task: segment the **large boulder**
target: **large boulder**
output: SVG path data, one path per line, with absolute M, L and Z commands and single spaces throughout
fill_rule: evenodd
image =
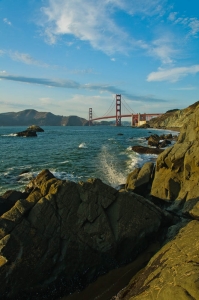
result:
M 42 292 L 51 300 L 65 293 L 71 292 L 78 287 L 83 286 L 98 276 L 135 258 L 137 254 L 147 247 L 156 236 L 162 225 L 164 226 L 168 219 L 162 211 L 144 198 L 133 193 L 120 192 L 96 179 L 91 179 L 86 182 L 75 183 L 56 179 L 48 170 L 44 170 L 32 181 L 27 190 L 29 196 L 25 199 L 18 200 L 12 208 L 0 217 L 0 293 L 3 300 L 10 297 L 14 299 L 28 299 L 31 292 L 31 299 L 38 299 Z
M 151 189 L 151 186 L 153 178 L 154 163 L 150 162 L 146 162 L 142 167 L 143 168 L 137 168 L 128 175 L 126 184 L 125 188 L 128 190 L 132 190 L 136 193 L 143 196 L 147 196 L 149 193 Z
M 111 299 L 120 300 L 165 300 L 172 299 L 170 300 L 179 299 L 184 300 L 199 299 L 199 221 L 192 221 L 183 228 L 180 231 L 173 239 L 166 244 L 155 254 L 146 267 L 134 276 L 127 287 L 120 291 L 117 296 Z
M 180 134 L 178 140 L 174 146 L 168 148 L 158 156 L 157 160 L 154 180 L 152 185 L 151 194 L 156 197 L 168 201 L 173 202 L 173 209 L 177 210 L 182 209 L 183 214 L 193 214 L 199 217 L 198 203 L 199 197 L 199 182 L 198 178 L 199 170 L 199 158 L 198 154 L 199 144 L 199 106 L 197 106 L 194 113 L 191 114 L 188 123 L 184 124 Z
M 160 137 L 156 134 L 151 135 L 148 139 L 148 145 L 151 146 L 158 147 L 159 145 Z

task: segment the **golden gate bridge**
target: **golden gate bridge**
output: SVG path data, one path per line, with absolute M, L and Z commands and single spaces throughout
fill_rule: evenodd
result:
M 103 116 L 99 117 L 97 117 L 94 113 L 92 108 L 89 108 L 89 126 L 92 126 L 94 121 L 105 119 L 115 119 L 115 126 L 121 126 L 121 119 L 125 117 L 130 117 L 131 119 L 131 125 L 134 126 L 139 126 L 145 123 L 151 119 L 152 118 L 162 115 L 162 113 L 149 113 L 151 114 L 146 113 L 142 114 L 133 112 L 133 111 L 124 100 L 122 102 L 122 99 L 121 94 L 116 94 L 115 99 L 107 111 Z M 124 113 L 122 113 L 122 112 L 124 108 Z

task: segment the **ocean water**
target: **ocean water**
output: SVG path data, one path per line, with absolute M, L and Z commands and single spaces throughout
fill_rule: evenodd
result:
M 76 182 L 80 181 L 84 181 L 92 177 L 100 178 L 104 182 L 114 187 L 119 185 L 125 183 L 127 175 L 136 167 L 143 165 L 144 162 L 156 159 L 156 155 L 139 155 L 131 150 L 132 145 L 147 145 L 146 137 L 154 133 L 160 134 L 171 131 L 148 129 L 140 129 L 128 127 L 102 126 L 79 127 L 43 126 L 44 132 L 39 132 L 36 138 L 17 137 L 14 133 L 27 129 L 24 127 L 0 127 L 0 195 L 6 191 L 11 189 L 15 189 L 23 191 L 28 182 L 44 169 L 49 169 L 57 178 L 71 180 Z

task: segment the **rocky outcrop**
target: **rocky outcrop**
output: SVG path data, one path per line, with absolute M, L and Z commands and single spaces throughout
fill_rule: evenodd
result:
M 156 197 L 168 201 L 173 202 L 173 208 L 177 209 L 182 208 L 182 213 L 185 214 L 199 214 L 197 203 L 199 199 L 199 183 L 198 179 L 199 169 L 199 161 L 198 156 L 199 138 L 198 134 L 199 130 L 198 118 L 199 120 L 199 105 L 191 116 L 188 123 L 184 124 L 177 142 L 174 146 L 166 149 L 157 159 L 155 177 L 152 185 L 151 194 Z
M 26 299 L 30 297 L 38 300 L 42 292 L 49 295 L 48 299 L 55 299 L 64 293 L 73 291 L 79 286 L 83 286 L 101 274 L 133 259 L 157 236 L 162 225 L 170 219 L 157 207 L 142 197 L 133 193 L 119 192 L 113 188 L 104 184 L 99 179 L 93 179 L 77 184 L 73 182 L 56 179 L 48 170 L 44 170 L 29 185 L 26 190 L 28 197 L 18 200 L 11 209 L 5 212 L 0 218 L 0 289 L 1 299 L 6 299 L 10 297 L 14 299 Z

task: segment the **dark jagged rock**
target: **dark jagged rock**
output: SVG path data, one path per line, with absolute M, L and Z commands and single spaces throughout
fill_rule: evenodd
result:
M 16 299 L 27 296 L 26 300 L 31 290 L 32 299 L 39 299 L 39 294 L 44 293 L 50 292 L 49 299 L 55 299 L 64 293 L 74 291 L 78 283 L 83 286 L 101 274 L 133 259 L 145 248 L 156 235 L 161 226 L 167 219 L 166 215 L 157 207 L 142 197 L 133 193 L 119 192 L 113 188 L 104 184 L 98 179 L 93 179 L 77 184 L 73 182 L 56 179 L 48 170 L 44 170 L 31 183 L 28 190 L 30 195 L 25 199 L 17 201 L 14 206 L 0 217 L 0 292 L 2 299 L 9 297 Z
M 24 199 L 27 195 L 27 194 L 22 192 L 13 190 L 10 190 L 6 192 L 1 196 L 0 197 L 0 216 L 12 208 L 19 199 Z
M 21 137 L 37 137 L 36 131 L 28 130 L 27 130 L 20 132 L 16 133 L 16 136 Z
M 148 139 L 148 144 L 149 146 L 158 147 L 159 145 L 160 137 L 156 134 L 151 135 Z
M 171 141 L 166 139 L 164 140 L 160 143 L 159 143 L 158 147 L 160 148 L 164 148 L 171 144 Z
M 132 150 L 140 154 L 156 154 L 158 155 L 164 151 L 163 149 L 156 148 L 152 148 L 141 146 L 134 146 L 133 145 Z

